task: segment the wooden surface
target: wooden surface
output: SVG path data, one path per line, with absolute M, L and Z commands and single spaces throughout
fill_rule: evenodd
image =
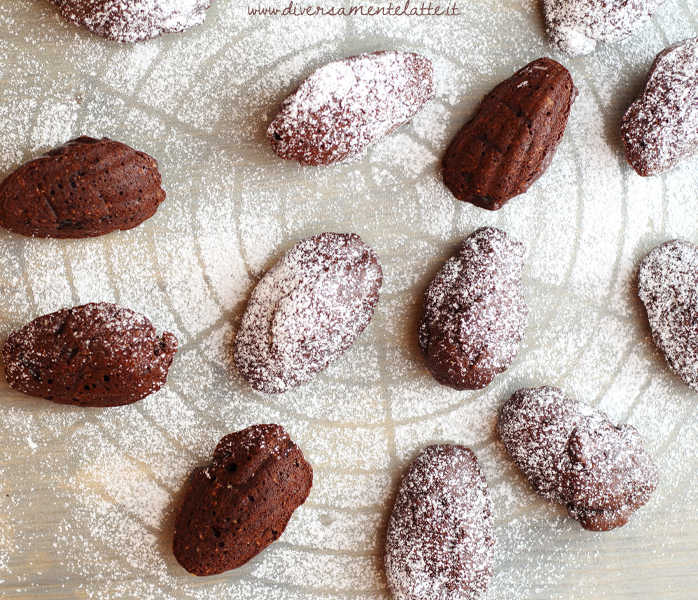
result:
M 695 0 L 671 0 L 636 37 L 573 60 L 558 54 L 546 40 L 537 1 L 485 0 L 461 5 L 458 17 L 252 17 L 243 2 L 215 0 L 203 27 L 132 46 L 107 42 L 60 20 L 57 9 L 43 0 L 4 0 L 0 5 L 0 178 L 30 158 L 79 135 L 109 136 L 157 157 L 168 197 L 156 216 L 134 230 L 85 241 L 30 240 L 0 230 L 0 339 L 38 315 L 90 301 L 115 301 L 148 315 L 159 329 L 175 332 L 181 345 L 166 389 L 134 406 L 105 410 L 85 410 L 25 397 L 0 382 L 0 595 L 5 598 L 201 598 L 331 600 L 388 598 L 382 567 L 383 536 L 398 484 L 411 459 L 429 442 L 467 443 L 478 456 L 493 495 L 498 541 L 494 578 L 485 599 L 540 598 L 695 598 L 698 587 L 698 407 L 696 395 L 671 374 L 654 346 L 634 285 L 638 261 L 656 244 L 677 237 L 697 242 L 698 163 L 695 159 L 662 176 L 644 181 L 626 165 L 617 129 L 620 116 L 638 93 L 653 57 L 666 45 L 698 34 L 698 5 Z M 386 279 L 375 320 L 347 355 L 310 385 L 277 397 L 254 393 L 234 372 L 228 349 L 253 284 L 298 239 L 327 230 L 356 232 L 380 254 Z M 651 501 L 624 528 L 605 534 L 584 532 L 563 510 L 540 501 L 510 462 L 493 432 L 497 408 L 519 387 L 554 384 L 574 398 L 602 408 L 616 421 L 635 424 L 661 471 L 661 484 Z M 278 422 L 287 428 L 315 469 L 315 488 L 279 541 L 239 571 L 201 580 L 185 573 L 171 555 L 172 522 L 190 470 L 208 460 L 216 442 L 225 434 L 259 422 Z M 415 342 L 422 293 L 459 240 L 486 223 L 501 227 L 528 247 L 524 283 L 531 318 L 514 366 L 480 393 L 442 389 L 430 378 Z M 406 49 L 427 54 L 436 64 L 438 96 L 414 121 L 374 147 L 360 162 L 324 169 L 301 168 L 277 159 L 268 148 L 264 132 L 282 98 L 314 69 L 336 58 L 379 49 Z M 547 54 L 569 67 L 580 91 L 565 137 L 549 172 L 528 192 L 495 214 L 456 202 L 441 183 L 437 167 L 445 146 L 488 90 L 528 62 Z

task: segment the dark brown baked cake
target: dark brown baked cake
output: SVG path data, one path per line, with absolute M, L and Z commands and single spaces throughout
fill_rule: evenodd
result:
M 605 42 L 610 43 L 622 40 L 636 31 L 657 12 L 665 0 L 543 0 L 543 5 L 548 35 L 560 50 L 571 56 L 590 53 L 595 49 L 597 42 Z
M 594 531 L 605 531 L 625 525 L 632 514 L 648 501 L 658 482 L 658 473 L 637 431 L 630 425 L 615 426 L 609 422 L 605 414 L 591 407 L 568 399 L 556 388 L 519 389 L 502 407 L 497 424 L 497 430 L 509 454 L 528 479 L 537 493 L 547 500 L 565 505 L 570 515 L 581 523 L 583 528 Z
M 59 7 L 62 18 L 79 25 L 84 26 L 97 35 L 119 42 L 135 42 L 156 37 L 166 33 L 180 32 L 204 22 L 206 9 L 210 8 L 210 0 L 48 0 Z
M 325 233 L 299 241 L 262 278 L 251 295 L 235 341 L 235 361 L 240 373 L 257 390 L 269 393 L 279 393 L 307 382 L 341 356 L 354 342 L 370 322 L 377 304 L 382 283 L 382 272 L 378 255 L 355 234 Z
M 412 464 L 400 487 L 388 526 L 385 558 L 386 576 L 394 600 L 474 600 L 484 593 L 492 576 L 495 540 L 492 507 L 486 480 L 473 453 L 467 447 L 445 444 L 426 447 Z
M 690 242 L 679 240 L 673 240 L 660 245 L 652 250 L 643 260 L 639 268 L 638 279 L 638 293 L 646 309 L 653 338 L 658 348 L 664 353 L 668 366 L 693 390 L 698 391 L 698 247 Z
M 577 91 L 567 69 L 552 59 L 542 58 L 529 64 L 493 89 L 481 103 L 474 118 L 465 125 L 450 144 L 442 160 L 443 181 L 456 198 L 489 210 L 498 210 L 510 199 L 527 191 L 549 166 L 561 141 Z
M 297 507 L 304 503 L 312 487 L 313 471 L 300 450 L 282 427 L 273 424 L 259 425 L 225 436 L 216 447 L 211 464 L 205 468 L 199 468 L 194 471 L 175 522 L 173 552 L 178 562 L 189 572 L 200 576 L 213 575 L 242 566 L 280 537 Z
M 159 338 L 151 322 L 144 316 L 129 309 L 108 303 L 94 303 L 72 308 L 66 308 L 38 318 L 12 333 L 3 346 L 3 357 L 8 385 L 20 392 L 62 404 L 97 407 L 119 406 L 135 402 L 157 391 L 164 385 L 177 348 L 177 338 L 167 331 Z
M 100 140 L 84 136 L 67 143 L 21 166 L 0 183 L 0 225 L 10 231 L 27 236 L 46 238 L 80 238 L 100 236 L 114 231 L 131 229 L 154 215 L 158 207 L 165 200 L 165 193 L 161 187 L 161 177 L 155 159 L 124 144 L 104 138 Z
M 268 128 L 267 136 L 275 153 L 281 158 L 298 161 L 304 165 L 327 165 L 361 156 L 369 146 L 410 120 L 434 95 L 432 63 L 426 58 L 413 53 L 395 52 L 377 52 L 348 58 L 325 65 L 316 71 L 283 101 L 279 112 Z
M 424 297 L 419 336 L 419 344 L 432 374 L 439 383 L 458 389 L 479 389 L 488 385 L 495 376 L 508 368 L 516 354 L 527 325 L 528 312 L 522 292 L 521 277 L 525 250 L 523 244 L 513 241 L 502 230 L 489 227 L 479 229 L 462 241 L 455 256 L 447 261 L 429 287 Z
M 649 72 L 642 94 L 629 108 L 621 120 L 621 132 L 628 162 L 640 176 L 652 176 L 672 168 L 682 161 L 698 153 L 698 37 L 679 42 L 663 50 L 656 58 Z

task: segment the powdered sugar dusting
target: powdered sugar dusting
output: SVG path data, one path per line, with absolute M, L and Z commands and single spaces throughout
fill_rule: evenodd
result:
M 654 56 L 670 43 L 698 35 L 696 0 L 673 0 L 632 37 L 565 64 L 580 91 L 553 165 L 527 193 L 494 215 L 454 201 L 442 183 L 438 164 L 446 145 L 493 87 L 530 61 L 554 51 L 546 37 L 538 1 L 488 0 L 461 5 L 458 17 L 290 17 L 249 15 L 242 2 L 213 2 L 204 25 L 137 45 L 111 43 L 63 21 L 49 2 L 0 1 L 0 175 L 79 134 L 117 139 L 158 159 L 167 197 L 155 217 L 137 228 L 88 241 L 25 240 L 0 230 L 0 339 L 37 316 L 87 301 L 113 301 L 147 315 L 159 329 L 175 332 L 181 344 L 164 389 L 129 407 L 89 412 L 18 395 L 0 378 L 2 450 L 0 504 L 0 596 L 140 599 L 389 600 L 383 564 L 383 535 L 402 475 L 415 455 L 429 443 L 467 444 L 474 449 L 491 491 L 498 543 L 493 577 L 484 598 L 576 599 L 631 595 L 639 599 L 694 595 L 697 525 L 695 392 L 671 373 L 652 340 L 636 285 L 637 266 L 653 246 L 677 237 L 697 243 L 695 159 L 649 180 L 637 176 L 626 163 L 617 127 L 622 115 L 639 93 Z M 229 351 L 254 284 L 296 241 L 326 231 L 354 231 L 380 255 L 385 281 L 374 317 L 353 348 L 308 384 L 276 396 L 254 392 L 233 367 Z M 565 510 L 538 497 L 505 452 L 494 431 L 497 410 L 515 389 L 551 383 L 607 412 L 613 422 L 634 424 L 662 474 L 659 489 L 626 526 L 604 535 L 584 532 Z M 171 555 L 172 525 L 190 471 L 210 461 L 211 450 L 224 435 L 264 421 L 283 424 L 315 469 L 315 484 L 307 503 L 296 511 L 285 534 L 244 569 L 212 578 L 192 578 Z M 438 385 L 428 372 L 416 339 L 424 291 L 462 239 L 483 225 L 498 227 L 527 247 L 523 284 L 530 322 L 511 367 L 484 390 L 463 393 Z M 265 132 L 284 98 L 312 71 L 345 57 L 379 50 L 416 52 L 434 64 L 436 97 L 408 123 L 376 145 L 359 161 L 316 170 L 278 159 L 269 148 Z
M 692 316 L 698 308 L 698 247 L 689 242 L 675 240 L 661 245 L 652 251 L 642 262 L 639 272 L 639 295 L 645 305 L 654 340 L 665 355 L 668 365 L 688 385 L 698 392 L 698 333 Z
M 210 5 L 210 0 L 105 0 L 85 3 L 78 0 L 49 0 L 61 8 L 61 14 L 65 19 L 84 26 L 98 35 L 120 42 L 134 42 L 156 37 L 165 33 L 180 32 L 192 26 L 200 25 L 205 19 L 205 11 Z
M 562 51 L 571 56 L 591 53 L 595 48 L 597 42 L 616 42 L 630 35 L 653 15 L 666 0 L 634 0 L 627 2 L 600 0 L 544 0 L 544 7 L 549 36 Z
M 492 509 L 486 481 L 472 452 L 463 446 L 439 445 L 426 447 L 412 464 L 400 487 L 391 516 L 386 539 L 386 574 L 394 600 L 419 600 L 426 598 L 437 600 L 468 600 L 479 598 L 486 589 L 492 574 L 492 563 L 495 544 Z
M 641 97 L 628 109 L 621 123 L 621 130 L 628 160 L 638 173 L 644 176 L 654 175 L 671 168 L 683 160 L 692 156 L 698 151 L 698 86 L 698 37 L 677 43 L 661 52 L 657 57 L 651 69 Z

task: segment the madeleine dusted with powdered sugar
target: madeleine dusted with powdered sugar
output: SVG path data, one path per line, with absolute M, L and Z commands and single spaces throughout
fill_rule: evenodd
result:
M 571 56 L 590 53 L 595 49 L 597 42 L 614 42 L 619 41 L 631 35 L 657 12 L 665 0 L 543 0 L 543 4 L 548 35 L 561 51 Z
M 656 58 L 649 72 L 642 94 L 629 108 L 621 120 L 621 133 L 628 162 L 640 176 L 652 176 L 672 168 L 682 161 L 698 153 L 698 37 L 679 42 L 663 50 Z
M 508 368 L 516 354 L 527 325 L 528 312 L 523 295 L 521 279 L 525 249 L 523 245 L 510 239 L 504 231 L 490 227 L 479 229 L 462 241 L 455 256 L 448 260 L 438 273 L 425 294 L 419 334 L 419 343 L 430 371 L 439 383 L 461 390 L 480 389 L 490 384 L 494 376 Z
M 48 0 L 59 7 L 62 18 L 79 25 L 84 26 L 96 35 L 120 42 L 135 42 L 160 36 L 165 33 L 180 32 L 203 23 L 205 19 L 205 12 L 210 6 L 210 0 Z
M 426 447 L 413 462 L 400 487 L 390 519 L 386 539 L 385 566 L 387 580 L 394 600 L 474 600 L 484 593 L 492 576 L 495 540 L 492 505 L 486 480 L 472 451 L 464 446 L 441 444 Z
M 268 128 L 267 136 L 275 153 L 281 158 L 298 161 L 301 165 L 327 165 L 361 156 L 369 146 L 407 122 L 434 97 L 433 66 L 427 58 L 413 53 L 395 52 L 377 52 L 348 58 L 327 64 L 316 71 L 283 101 L 279 112 Z
M 638 275 L 638 288 L 639 296 L 645 306 L 654 341 L 659 349 L 664 353 L 668 366 L 693 390 L 698 391 L 698 246 L 686 241 L 674 240 L 657 246 L 641 262 Z
M 310 381 L 349 348 L 370 322 L 377 304 L 382 283 L 382 271 L 377 254 L 355 234 L 325 233 L 299 241 L 261 279 L 251 296 L 235 342 L 235 361 L 240 373 L 257 390 L 269 393 L 280 393 Z
M 614 426 L 604 413 L 587 405 L 568 399 L 558 388 L 546 387 L 519 390 L 503 405 L 498 418 L 497 430 L 508 453 L 530 482 L 536 492 L 546 500 L 565 505 L 570 516 L 579 521 L 583 528 L 592 531 L 606 531 L 625 525 L 632 514 L 649 500 L 658 483 L 658 472 L 649 455 L 638 432 L 630 425 Z

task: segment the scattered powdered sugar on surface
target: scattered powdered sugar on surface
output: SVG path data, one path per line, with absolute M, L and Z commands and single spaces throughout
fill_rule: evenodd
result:
M 48 3 L 4 0 L 0 8 L 0 175 L 79 134 L 117 139 L 158 159 L 167 197 L 155 216 L 135 229 L 91 240 L 28 240 L 0 230 L 0 340 L 41 314 L 93 301 L 115 302 L 148 316 L 159 330 L 173 331 L 181 343 L 164 389 L 131 406 L 99 411 L 60 406 L 13 392 L 0 376 L 2 449 L 0 503 L 0 596 L 166 599 L 388 600 L 383 561 L 385 531 L 402 475 L 419 452 L 430 443 L 458 443 L 473 448 L 489 485 L 497 540 L 493 577 L 483 599 L 693 596 L 698 583 L 694 567 L 698 531 L 696 495 L 698 420 L 695 392 L 672 374 L 653 342 L 636 286 L 637 266 L 652 248 L 671 239 L 698 241 L 695 207 L 698 172 L 694 158 L 655 178 L 639 178 L 626 163 L 617 124 L 637 95 L 655 56 L 669 44 L 698 35 L 696 0 L 672 0 L 633 36 L 573 61 L 558 54 L 545 35 L 539 3 L 495 0 L 462 5 L 459 17 L 260 17 L 235 2 L 214 1 L 202 27 L 134 45 L 114 44 L 63 21 Z M 356 232 L 380 256 L 385 282 L 373 321 L 345 354 L 311 382 L 278 396 L 254 392 L 233 367 L 230 350 L 255 282 L 298 240 L 327 231 Z M 604 410 L 614 422 L 636 426 L 661 474 L 658 489 L 626 526 L 605 534 L 584 532 L 564 509 L 541 500 L 509 458 L 494 430 L 498 408 L 516 389 L 546 384 Z M 217 441 L 227 434 L 258 423 L 280 423 L 315 468 L 314 487 L 280 539 L 242 569 L 212 578 L 193 578 L 177 565 L 171 551 L 173 521 L 190 472 L 209 462 Z M 512 366 L 483 390 L 462 393 L 438 385 L 428 372 L 416 340 L 423 292 L 463 239 L 481 226 L 498 227 L 527 247 L 523 286 L 530 321 Z M 361 161 L 324 168 L 304 168 L 274 156 L 265 134 L 283 99 L 317 68 L 346 57 L 381 50 L 419 53 L 434 63 L 436 97 L 408 123 L 373 147 Z M 494 214 L 454 201 L 441 182 L 438 164 L 446 145 L 493 87 L 532 60 L 550 54 L 569 68 L 580 92 L 552 166 L 530 190 Z
M 87 28 L 98 35 L 120 42 L 134 42 L 156 37 L 165 33 L 180 32 L 204 22 L 207 8 L 211 5 L 209 0 L 93 0 L 86 2 L 82 0 L 49 0 L 59 7 L 64 18 Z
M 591 53 L 595 48 L 597 42 L 616 42 L 630 35 L 652 17 L 667 0 L 632 0 L 624 2 L 620 0 L 544 0 L 543 5 L 549 34 L 554 43 L 565 53 L 571 56 Z

